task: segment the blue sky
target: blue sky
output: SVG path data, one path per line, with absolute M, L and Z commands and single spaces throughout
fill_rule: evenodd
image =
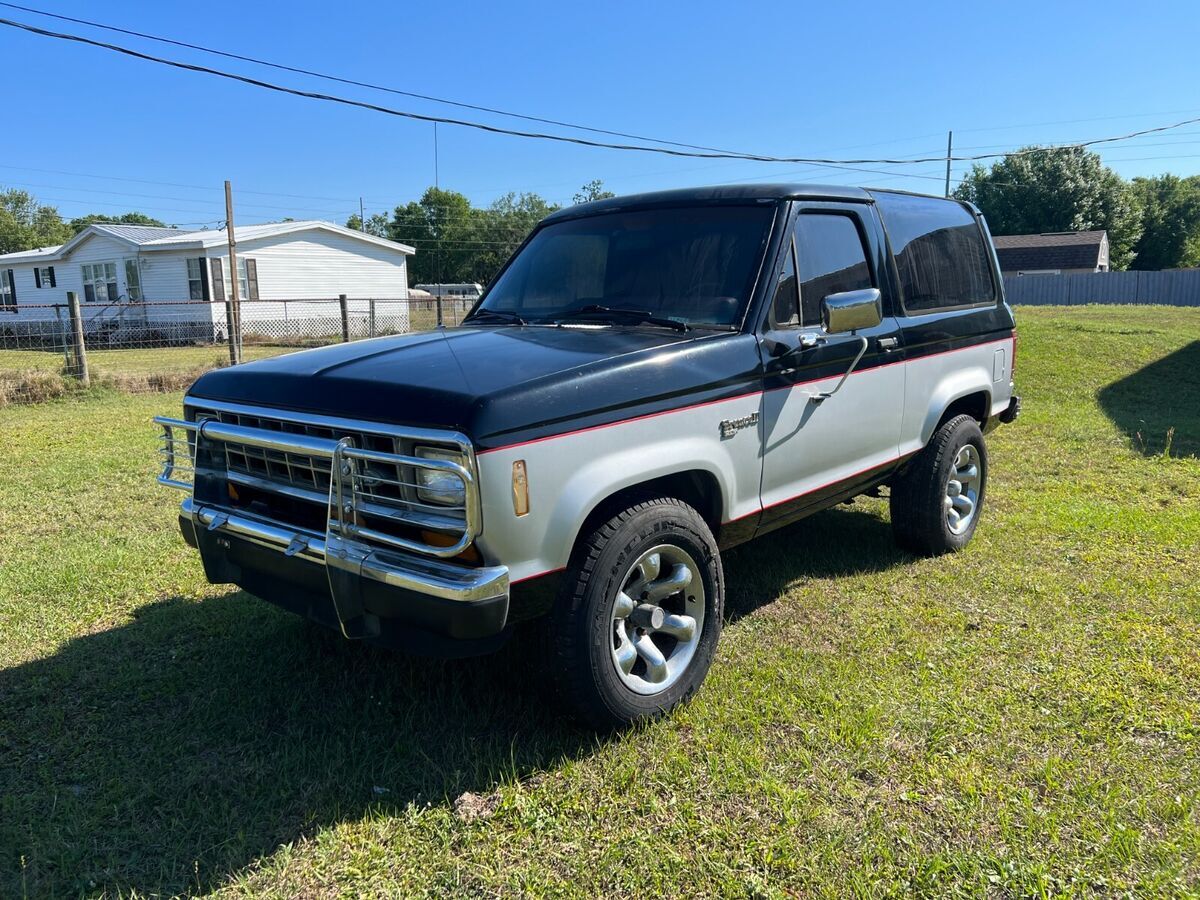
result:
M 31 6 L 408 90 L 530 114 L 697 144 L 789 156 L 910 156 L 943 154 L 949 128 L 960 152 L 987 152 L 1030 143 L 1089 139 L 1200 116 L 1200 54 L 1195 45 L 1200 7 L 1186 0 L 1140 5 L 1101 2 L 919 3 L 482 3 L 367 4 L 358 2 L 265 4 L 216 0 L 203 4 L 24 0 Z M 222 179 L 234 181 L 239 220 L 254 223 L 288 216 L 343 221 L 365 197 L 368 214 L 414 199 L 435 179 L 432 125 L 301 99 L 0 27 L 7 129 L 0 153 L 0 185 L 26 188 L 67 215 L 139 209 L 180 225 L 223 220 Z M 509 190 L 535 192 L 564 203 L 582 183 L 597 177 L 620 193 L 694 184 L 777 179 L 867 184 L 940 192 L 943 163 L 932 163 L 868 173 L 790 165 L 669 158 L 515 139 L 445 125 L 438 127 L 440 183 L 484 205 Z M 522 122 L 282 73 L 0 8 L 1 16 L 302 87 L 408 109 L 522 127 Z M 1200 172 L 1199 124 L 1103 148 L 1104 160 L 1124 175 Z

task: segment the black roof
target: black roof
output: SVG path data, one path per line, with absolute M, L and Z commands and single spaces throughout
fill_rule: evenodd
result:
M 873 203 L 878 194 L 903 195 L 933 199 L 965 207 L 973 213 L 978 213 L 971 204 L 952 198 L 898 190 L 866 189 L 852 186 L 793 183 L 768 183 L 764 184 L 735 184 L 676 189 L 627 195 L 589 202 L 559 210 L 542 219 L 546 223 L 595 214 L 628 209 L 713 204 L 733 204 L 753 202 L 771 203 L 798 199 Z
M 864 189 L 850 186 L 774 183 L 770 184 L 740 184 L 686 188 L 627 195 L 585 203 L 560 210 L 546 217 L 544 221 L 549 222 L 602 212 L 644 207 L 747 202 L 774 202 L 787 199 L 805 199 L 871 202 L 873 196 Z

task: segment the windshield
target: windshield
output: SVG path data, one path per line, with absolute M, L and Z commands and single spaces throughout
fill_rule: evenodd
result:
M 552 224 L 540 229 L 490 289 L 475 316 L 486 310 L 518 316 L 525 322 L 551 322 L 574 316 L 594 321 L 635 321 L 624 313 L 635 310 L 650 317 L 692 325 L 729 327 L 740 323 L 767 238 L 774 211 L 769 205 L 658 209 L 602 214 Z

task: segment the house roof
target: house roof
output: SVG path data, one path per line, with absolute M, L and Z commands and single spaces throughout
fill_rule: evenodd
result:
M 993 238 L 1001 270 L 1008 271 L 1046 269 L 1096 269 L 1100 262 L 1101 252 L 1106 239 L 1106 230 L 1048 233 L 1025 235 L 1000 235 Z
M 60 250 L 62 245 L 34 249 L 26 251 L 19 251 L 6 254 L 0 254 L 0 262 L 14 262 L 37 261 L 43 258 L 54 256 Z
M 84 229 L 63 245 L 0 255 L 0 262 L 27 262 L 41 260 L 51 261 L 65 259 L 80 244 L 97 234 L 119 239 L 142 252 L 185 249 L 203 249 L 226 246 L 228 239 L 225 229 L 200 231 L 133 225 L 93 224 Z M 319 230 L 346 236 L 408 255 L 416 253 L 413 247 L 348 228 L 317 220 L 305 220 L 270 224 L 239 226 L 235 227 L 235 240 L 239 243 L 313 230 Z
M 181 234 L 191 233 L 191 231 L 159 226 L 129 225 L 119 224 L 97 223 L 92 226 L 99 233 L 103 233 L 127 241 L 138 244 L 143 244 L 161 238 Z

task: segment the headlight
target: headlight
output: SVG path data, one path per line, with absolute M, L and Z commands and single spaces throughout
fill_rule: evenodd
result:
M 417 468 L 417 495 L 419 500 L 430 503 L 448 506 L 465 506 L 465 483 L 455 474 L 428 468 Z M 444 460 L 463 465 L 464 461 L 460 452 L 447 448 L 419 446 L 414 450 L 417 457 L 425 459 Z

